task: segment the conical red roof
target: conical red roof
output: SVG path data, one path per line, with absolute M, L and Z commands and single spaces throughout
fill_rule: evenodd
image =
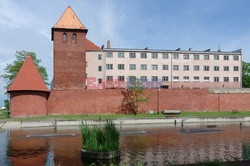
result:
M 42 91 L 49 92 L 49 90 L 45 84 L 42 78 L 33 61 L 31 57 L 29 55 L 23 64 L 16 77 L 10 86 L 8 90 L 8 92 L 15 91 Z

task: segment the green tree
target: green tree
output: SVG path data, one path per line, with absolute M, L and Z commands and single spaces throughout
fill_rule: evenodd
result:
M 16 51 L 15 57 L 17 58 L 11 63 L 6 65 L 5 69 L 4 70 L 5 74 L 1 76 L 5 80 L 7 85 L 6 86 L 6 90 L 10 86 L 17 74 L 27 57 L 28 56 L 30 56 L 34 62 L 39 72 L 46 84 L 48 84 L 47 81 L 48 81 L 48 77 L 47 73 L 46 68 L 40 65 L 41 61 L 41 59 L 37 59 L 36 54 L 37 53 L 32 52 L 28 52 L 23 50 L 21 51 Z
M 242 65 L 242 87 L 245 88 L 250 88 L 250 63 L 244 62 L 243 60 Z

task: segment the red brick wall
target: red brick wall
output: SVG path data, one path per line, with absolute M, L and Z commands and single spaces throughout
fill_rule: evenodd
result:
M 250 110 L 250 94 L 209 94 L 206 89 L 168 89 L 159 91 L 159 110 L 171 110 L 194 111 L 217 111 L 246 110 Z M 52 90 L 48 102 L 48 114 L 97 114 L 116 113 L 120 112 L 123 96 L 120 90 L 92 90 L 66 91 Z M 150 109 L 157 110 L 157 90 L 146 90 L 146 95 L 150 95 L 150 100 L 140 106 L 140 112 L 146 112 Z
M 63 30 L 58 30 L 58 29 L 53 31 L 54 61 L 53 59 L 54 65 L 54 89 L 60 90 L 65 89 L 84 89 L 85 87 L 86 73 L 86 52 L 85 48 L 86 40 L 86 33 L 85 31 Z M 67 41 L 63 43 L 63 33 L 67 33 Z M 77 40 L 75 43 L 72 39 L 74 32 L 77 36 Z
M 10 93 L 10 110 L 11 116 L 12 118 L 21 117 L 25 117 L 40 116 L 47 115 L 47 99 L 48 93 L 44 92 L 21 92 L 23 91 L 17 92 L 14 91 Z

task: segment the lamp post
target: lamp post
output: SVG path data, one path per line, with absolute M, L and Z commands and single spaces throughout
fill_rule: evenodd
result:
M 158 88 L 160 89 L 157 89 L 157 114 L 159 114 L 159 91 L 162 89 Z

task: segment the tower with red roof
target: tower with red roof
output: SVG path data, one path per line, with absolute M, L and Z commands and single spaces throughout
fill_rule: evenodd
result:
M 50 92 L 43 80 L 32 59 L 29 55 L 23 64 L 16 77 L 10 86 L 7 91 L 10 95 L 10 109 L 11 117 L 19 117 L 36 116 L 40 116 L 47 115 L 47 100 Z
M 78 18 L 70 6 L 68 6 L 58 21 L 52 28 L 52 36 L 54 55 L 54 81 L 53 79 L 54 90 L 68 90 L 85 89 L 86 71 L 86 48 L 89 43 L 86 39 L 87 30 L 88 31 Z

